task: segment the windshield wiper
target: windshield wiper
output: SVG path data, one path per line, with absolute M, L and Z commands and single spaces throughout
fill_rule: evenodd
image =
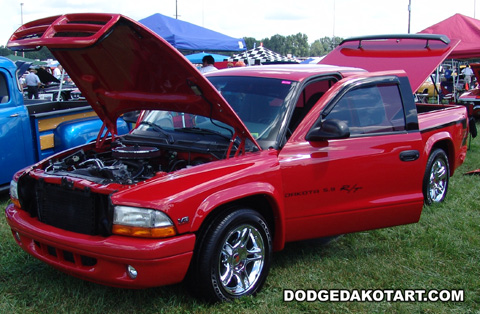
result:
M 174 142 L 174 137 L 163 129 L 163 128 L 156 124 L 148 121 L 142 121 L 141 120 L 140 125 L 144 124 L 149 126 L 153 128 L 155 130 L 161 133 L 167 137 L 167 140 L 169 144 L 173 144 L 175 141 Z
M 191 127 L 183 127 L 185 128 L 177 129 L 176 130 L 176 131 L 192 133 L 201 134 L 210 134 L 220 136 L 230 142 L 231 138 L 225 135 L 220 132 L 205 128 Z

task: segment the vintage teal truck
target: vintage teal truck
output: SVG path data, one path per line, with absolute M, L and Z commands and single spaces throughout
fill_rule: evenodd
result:
M 17 66 L 9 59 L 0 56 L 0 146 L 2 150 L 0 157 L 0 191 L 6 191 L 14 173 L 22 168 L 32 164 L 62 150 L 90 142 L 96 139 L 99 131 L 102 126 L 102 122 L 87 102 L 78 101 L 64 102 L 47 102 L 39 100 L 24 100 L 20 85 L 18 81 Z M 128 132 L 128 127 L 124 120 L 118 119 L 119 134 Z

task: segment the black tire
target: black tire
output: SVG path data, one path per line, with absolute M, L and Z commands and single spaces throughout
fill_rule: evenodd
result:
M 436 149 L 431 154 L 428 159 L 423 182 L 423 187 L 424 203 L 427 205 L 443 202 L 447 194 L 450 172 L 447 154 L 441 149 Z
M 60 93 L 60 97 L 59 97 L 58 101 L 61 101 L 62 102 L 67 100 L 67 98 L 65 94 L 64 93 Z M 53 101 L 57 101 L 57 99 L 59 95 L 58 91 L 57 93 L 54 93 L 53 96 Z
M 256 294 L 264 284 L 269 271 L 272 252 L 272 240 L 268 225 L 263 217 L 256 211 L 249 209 L 236 209 L 228 214 L 213 221 L 199 238 L 199 242 L 192 263 L 189 276 L 190 284 L 196 294 L 210 301 L 227 301 L 250 295 Z

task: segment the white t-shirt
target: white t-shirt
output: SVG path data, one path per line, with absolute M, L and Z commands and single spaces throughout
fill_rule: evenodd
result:
M 463 69 L 462 72 L 464 75 L 471 76 L 473 73 L 472 69 L 469 67 L 467 67 Z
M 203 74 L 214 71 L 218 71 L 218 70 L 215 66 L 211 65 L 208 65 L 208 66 L 200 68 L 199 71 Z
M 59 68 L 55 68 L 53 72 L 53 76 L 58 79 L 62 78 L 61 77 L 61 70 Z

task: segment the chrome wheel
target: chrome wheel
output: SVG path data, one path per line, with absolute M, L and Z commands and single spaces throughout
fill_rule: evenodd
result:
M 440 202 L 445 196 L 447 190 L 448 176 L 448 170 L 445 160 L 438 158 L 433 164 L 431 169 L 429 182 L 428 187 L 428 191 L 429 197 L 432 202 Z
M 430 205 L 434 203 L 442 202 L 445 198 L 447 193 L 450 173 L 449 168 L 448 158 L 444 150 L 440 149 L 435 149 L 431 154 L 428 159 L 424 177 L 423 182 L 423 187 L 424 201 L 426 205 Z
M 225 213 L 210 221 L 199 234 L 189 274 L 190 288 L 196 294 L 210 301 L 228 301 L 255 294 L 259 292 L 265 281 L 269 271 L 272 254 L 272 235 L 266 219 L 258 212 L 249 208 L 235 207 L 225 209 Z
M 246 293 L 256 285 L 262 271 L 265 261 L 265 247 L 263 238 L 259 231 L 251 225 L 241 225 L 229 233 L 225 238 L 219 258 L 219 273 L 221 284 L 225 291 L 233 296 L 242 295 Z

